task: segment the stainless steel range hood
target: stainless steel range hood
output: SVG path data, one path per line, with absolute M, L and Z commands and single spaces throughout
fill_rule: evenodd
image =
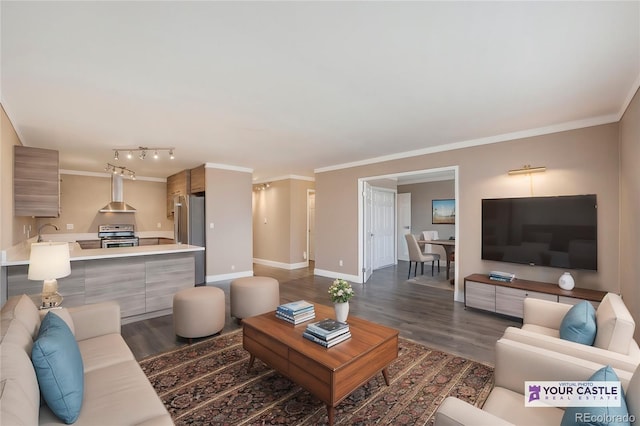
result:
M 99 212 L 106 213 L 132 213 L 137 212 L 135 208 L 123 202 L 123 177 L 117 174 L 112 174 L 111 183 L 112 195 L 111 202 L 99 210 Z

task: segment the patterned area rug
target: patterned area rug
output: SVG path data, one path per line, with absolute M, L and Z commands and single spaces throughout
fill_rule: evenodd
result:
M 247 373 L 249 354 L 242 348 L 242 330 L 214 337 L 142 360 L 140 364 L 177 425 L 310 425 L 327 424 L 326 406 L 306 391 L 256 359 L 251 371 Z M 388 368 L 391 384 L 387 387 L 381 374 L 376 375 L 367 383 L 356 390 L 336 408 L 335 423 L 345 425 L 367 425 L 372 423 L 402 425 L 432 424 L 438 404 L 447 396 L 452 395 L 478 406 L 483 404 L 493 384 L 493 368 L 467 359 L 431 349 L 401 337 L 399 343 L 399 357 Z
M 412 284 L 415 284 L 423 286 L 435 288 L 450 291 L 454 291 L 454 286 L 447 280 L 443 281 L 442 279 L 435 279 L 429 275 L 430 276 L 424 275 L 418 275 L 417 277 L 409 279 L 405 282 Z

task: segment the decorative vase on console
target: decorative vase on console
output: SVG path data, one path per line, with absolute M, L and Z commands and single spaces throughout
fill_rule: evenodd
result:
M 561 289 L 567 290 L 571 290 L 574 288 L 575 284 L 574 280 L 570 273 L 568 272 L 564 272 L 562 276 L 559 279 L 558 284 Z
M 329 288 L 328 292 L 334 305 L 336 320 L 340 322 L 346 322 L 349 310 L 349 300 L 355 295 L 350 285 L 345 279 L 336 279 Z

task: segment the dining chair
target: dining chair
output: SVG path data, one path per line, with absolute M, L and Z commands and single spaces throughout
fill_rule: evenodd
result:
M 415 263 L 414 272 L 414 278 L 417 274 L 417 264 L 420 263 L 421 265 L 421 274 L 424 274 L 424 262 L 432 261 L 432 276 L 434 275 L 434 271 L 435 261 L 438 265 L 438 270 L 440 270 L 440 255 L 434 253 L 424 254 L 421 250 L 416 238 L 414 235 L 409 233 L 409 234 L 404 235 L 408 246 L 409 256 L 409 266 L 408 279 L 410 276 L 412 262 Z
M 438 240 L 439 236 L 438 231 L 432 230 L 428 231 L 422 231 L 422 239 L 425 240 Z M 424 246 L 423 253 L 426 254 L 431 254 L 436 252 L 433 250 L 437 249 L 431 244 L 425 244 Z

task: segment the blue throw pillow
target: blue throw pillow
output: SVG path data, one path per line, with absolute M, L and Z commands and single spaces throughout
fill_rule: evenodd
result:
M 559 332 L 560 338 L 571 341 L 591 346 L 594 343 L 596 335 L 596 313 L 591 303 L 587 301 L 582 301 L 574 306 L 567 312 L 562 321 Z
M 630 417 L 624 395 L 623 391 L 621 395 L 620 407 L 567 407 L 564 414 L 561 422 L 561 426 L 572 426 L 576 425 L 585 426 L 630 426 Z M 590 377 L 588 381 L 620 381 L 611 366 L 606 366 L 597 371 Z
M 68 325 L 58 316 L 49 311 L 42 321 L 37 338 L 33 345 L 32 352 L 32 360 L 35 370 L 40 390 L 44 400 L 55 415 L 67 424 L 75 422 L 79 416 L 83 400 L 84 382 L 83 364 L 78 345 Z

